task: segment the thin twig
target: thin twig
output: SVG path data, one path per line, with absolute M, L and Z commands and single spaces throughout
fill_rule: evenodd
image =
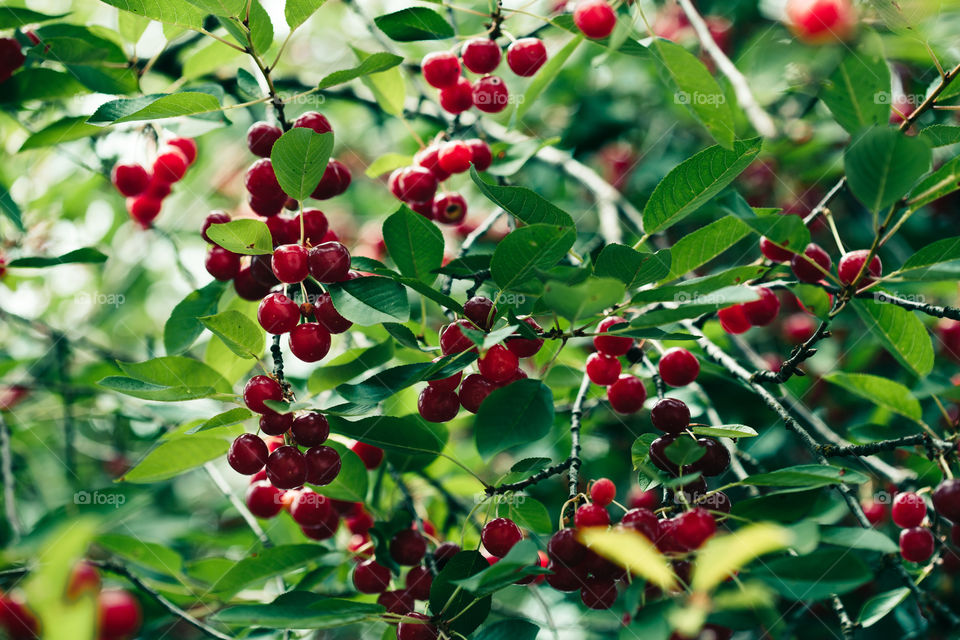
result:
M 591 383 L 589 377 L 584 373 L 572 410 L 570 431 L 571 435 L 571 452 L 570 457 L 571 461 L 568 478 L 569 497 L 577 496 L 579 489 L 579 472 L 582 462 L 580 455 L 581 451 L 580 435 L 581 429 L 581 421 L 583 413 L 583 404 Z

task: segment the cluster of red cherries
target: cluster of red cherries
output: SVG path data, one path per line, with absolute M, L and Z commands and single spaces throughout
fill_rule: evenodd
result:
M 97 640 L 126 640 L 134 636 L 140 629 L 142 622 L 142 612 L 138 601 L 128 591 L 121 589 L 101 589 L 101 579 L 97 567 L 82 561 L 73 567 L 65 594 L 67 600 L 76 601 L 79 597 L 95 596 L 97 601 Z M 18 593 L 0 594 L 0 636 L 14 640 L 31 640 L 41 637 L 40 623 Z
M 467 172 L 472 165 L 479 171 L 485 171 L 492 163 L 492 152 L 487 143 L 479 139 L 438 141 L 420 150 L 414 157 L 414 165 L 393 170 L 387 182 L 391 193 L 419 214 L 443 224 L 456 225 L 463 221 L 467 214 L 467 202 L 460 193 L 445 191 L 437 193 L 438 185 L 454 174 Z
M 111 175 L 112 183 L 119 192 L 126 197 L 126 208 L 131 218 L 144 229 L 149 229 L 161 211 L 164 199 L 171 194 L 173 184 L 180 181 L 197 158 L 197 145 L 193 139 L 180 137 L 167 141 L 154 160 L 150 171 L 140 164 L 116 164 Z
M 9 79 L 15 71 L 24 65 L 26 58 L 18 41 L 12 38 L 0 38 L 0 84 Z
M 484 352 L 477 361 L 478 372 L 464 376 L 462 371 L 443 379 L 431 380 L 419 395 L 418 408 L 421 417 L 430 422 L 446 422 L 456 417 L 461 407 L 473 413 L 478 411 L 481 404 L 493 390 L 528 377 L 520 366 L 520 360 L 534 356 L 542 347 L 544 339 L 510 336 L 501 344 L 493 345 Z M 465 319 L 459 319 L 441 329 L 439 340 L 442 354 L 446 356 L 471 351 L 477 352 L 477 346 L 462 330 L 490 331 L 497 316 L 497 309 L 491 299 L 476 295 L 464 304 Z M 537 333 L 543 329 L 533 318 L 529 317 L 522 321 Z

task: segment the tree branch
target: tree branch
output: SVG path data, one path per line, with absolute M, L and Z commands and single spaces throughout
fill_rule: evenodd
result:
M 582 462 L 580 456 L 581 450 L 580 435 L 583 410 L 583 404 L 591 383 L 589 377 L 584 373 L 571 413 L 571 442 L 570 467 L 568 477 L 569 496 L 572 498 L 578 494 L 579 484 L 579 472 Z

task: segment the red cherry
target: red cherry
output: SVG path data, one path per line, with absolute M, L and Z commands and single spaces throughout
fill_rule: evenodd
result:
M 310 447 L 304 455 L 306 466 L 306 481 L 311 484 L 321 486 L 331 483 L 339 474 L 342 467 L 342 460 L 336 449 L 324 445 Z
M 397 640 L 436 640 L 439 636 L 439 632 L 426 615 L 414 612 L 407 615 L 400 621 L 397 627 Z
M 232 221 L 229 215 L 222 211 L 214 211 L 206 217 L 201 229 L 201 235 L 204 240 L 210 244 L 214 244 L 207 234 L 207 232 L 212 224 L 222 224 Z
M 672 387 L 681 387 L 689 384 L 696 380 L 700 370 L 699 360 L 688 350 L 675 346 L 664 353 L 658 363 L 658 369 L 663 382 Z
M 252 475 L 263 469 L 269 454 L 266 443 L 258 436 L 254 434 L 246 433 L 237 437 L 231 445 L 227 455 L 228 464 L 236 471 L 244 475 Z
M 384 456 L 384 450 L 378 447 L 363 442 L 357 441 L 351 446 L 351 450 L 359 456 L 363 462 L 366 468 L 370 470 L 375 469 L 382 463 Z
M 900 492 L 894 498 L 891 508 L 891 516 L 894 523 L 902 528 L 918 527 L 926 516 L 926 505 L 922 497 L 916 493 L 908 492 Z
M 252 196 L 262 201 L 273 202 L 281 201 L 281 209 L 286 197 L 277 180 L 272 164 L 269 159 L 263 158 L 253 163 L 248 169 L 245 175 L 245 187 Z
M 932 495 L 933 506 L 939 515 L 955 522 L 960 522 L 960 479 L 948 479 L 941 482 L 934 491 Z
M 251 195 L 248 199 L 248 205 L 252 211 L 258 215 L 269 218 L 267 221 L 268 225 L 272 218 L 277 215 L 283 210 L 286 199 L 286 196 L 275 196 L 271 199 L 262 199 Z M 299 237 L 299 229 L 297 229 L 297 234 L 287 242 L 295 242 Z M 275 242 L 275 244 L 282 244 L 282 242 Z
M 328 119 L 318 112 L 312 111 L 300 115 L 293 123 L 293 128 L 309 128 L 319 134 L 326 133 L 332 131 L 332 127 Z
M 289 445 L 284 445 L 279 447 L 270 454 L 266 462 L 267 477 L 272 484 L 281 489 L 292 489 L 303 485 L 306 480 L 307 467 L 304 456 L 296 447 Z
M 505 341 L 505 345 L 520 358 L 526 358 L 534 356 L 542 347 L 544 340 L 539 338 L 535 339 L 516 337 L 510 337 Z M 523 322 L 537 332 L 542 332 L 542 327 L 531 317 L 523 318 Z
M 127 199 L 126 203 L 128 212 L 132 219 L 140 225 L 143 229 L 147 229 L 151 227 L 152 223 L 160 213 L 162 206 L 161 200 L 145 195 L 141 195 L 136 197 Z
M 459 392 L 459 399 L 462 407 L 473 413 L 477 413 L 482 403 L 491 392 L 496 388 L 495 384 L 488 380 L 480 374 L 471 374 L 464 379 Z
M 884 504 L 879 502 L 870 501 L 863 504 L 862 507 L 867 520 L 874 526 L 881 524 L 886 518 L 886 508 Z
M 327 219 L 323 212 L 317 209 L 305 209 L 302 214 L 302 221 L 304 233 L 304 240 L 311 245 L 315 245 L 322 242 L 329 229 L 329 224 Z M 299 233 L 301 222 L 301 216 L 297 216 L 294 220 L 294 225 Z
M 318 282 L 325 283 L 343 282 L 349 279 L 350 259 L 350 254 L 344 245 L 338 242 L 324 242 L 310 249 L 308 255 L 310 273 Z
M 205 266 L 208 273 L 216 279 L 222 281 L 229 281 L 236 277 L 241 267 L 241 263 L 240 256 L 218 246 L 212 246 L 207 254 L 205 261 Z
M 476 345 L 462 333 L 462 327 L 473 328 L 468 320 L 460 319 L 448 325 L 441 330 L 440 337 L 440 344 L 442 355 L 449 355 L 466 351 L 476 349 Z
M 174 183 L 183 178 L 189 163 L 187 158 L 179 149 L 171 149 L 159 155 L 155 160 L 152 168 L 152 172 L 154 179 L 169 183 Z
M 611 608 L 616 601 L 617 595 L 616 584 L 614 580 L 605 578 L 597 578 L 593 577 L 584 580 L 584 586 L 580 589 L 581 600 L 585 606 L 591 609 L 598 610 L 603 610 Z
M 811 338 L 817 330 L 817 325 L 814 319 L 803 313 L 795 313 L 787 317 L 784 321 L 782 327 L 782 332 L 785 341 L 791 344 L 802 344 Z
M 497 311 L 496 307 L 489 298 L 482 296 L 475 296 L 464 303 L 464 310 L 466 317 L 472 321 L 476 326 L 485 331 L 489 331 L 492 327 Z
M 261 300 L 257 315 L 260 325 L 269 333 L 277 335 L 290 332 L 296 327 L 300 317 L 300 308 L 295 302 L 282 293 L 276 292 L 268 295 Z
M 621 356 L 627 353 L 633 345 L 633 339 L 629 337 L 611 335 L 611 336 L 598 335 L 593 338 L 593 344 L 597 351 L 609 356 Z M 601 321 L 596 331 L 601 334 L 606 333 L 612 328 L 616 326 L 618 330 L 623 330 L 629 327 L 627 321 L 620 317 L 614 316 L 610 316 Z
M 616 486 L 612 481 L 606 478 L 602 478 L 595 481 L 591 487 L 590 496 L 591 501 L 595 504 L 604 507 L 609 504 L 615 499 L 616 493 Z
M 509 380 L 515 373 L 519 366 L 519 360 L 517 355 L 502 345 L 493 345 L 478 361 L 478 368 L 481 375 L 492 382 L 499 383 Z
M 509 102 L 509 92 L 505 83 L 499 76 L 487 75 L 476 80 L 472 87 L 472 100 L 477 109 L 486 113 L 497 113 L 504 110 Z
M 830 269 L 832 262 L 828 254 L 820 247 L 813 243 L 809 243 L 805 249 L 803 254 L 795 254 L 791 260 L 791 269 L 799 281 L 812 283 L 820 281 Z
M 14 38 L 0 38 L 0 82 L 6 81 L 18 69 L 23 66 L 26 58 L 22 50 L 20 43 Z M 34 44 L 39 44 L 39 40 L 33 31 L 28 30 L 25 33 Z
M 284 283 L 297 283 L 303 281 L 309 275 L 308 256 L 307 248 L 298 244 L 285 244 L 276 248 L 272 256 L 272 269 L 278 280 Z
M 330 518 L 331 514 L 335 513 L 330 501 L 327 497 L 308 489 L 295 491 L 290 508 L 290 514 L 294 521 L 303 526 L 314 526 L 321 525 Z
M 514 545 L 522 539 L 522 532 L 515 522 L 509 519 L 500 517 L 487 522 L 481 530 L 481 541 L 488 552 L 499 558 L 504 557 Z
M 421 68 L 425 81 L 433 87 L 440 89 L 454 85 L 461 76 L 460 62 L 454 54 L 447 52 L 433 52 L 428 54 L 422 59 Z
M 461 551 L 460 545 L 450 542 L 444 542 L 438 546 L 434 552 L 434 560 L 438 569 L 442 569 L 455 555 Z
M 437 177 L 428 169 L 418 166 L 397 169 L 391 176 L 391 190 L 397 198 L 405 202 L 423 202 L 433 199 L 437 186 Z
M 674 434 L 668 434 L 657 438 L 650 443 L 649 454 L 651 462 L 659 469 L 675 474 L 679 471 L 679 467 L 666 456 L 665 449 L 676 440 L 677 436 Z
M 489 168 L 492 163 L 492 152 L 488 144 L 482 140 L 478 139 L 472 139 L 464 141 L 470 147 L 472 154 L 472 162 L 477 171 L 483 171 Z
M 482 74 L 491 73 L 499 64 L 502 56 L 500 47 L 495 40 L 488 38 L 472 38 L 464 43 L 461 50 L 461 58 L 464 66 L 473 73 Z
M 405 580 L 405 584 L 408 594 L 417 600 L 428 600 L 433 577 L 431 573 L 426 567 L 420 566 L 414 566 L 407 574 Z
M 432 206 L 432 217 L 438 222 L 445 224 L 458 224 L 466 217 L 467 211 L 467 203 L 463 196 L 458 193 L 450 192 L 443 192 L 437 194 L 434 199 Z
M 742 308 L 745 315 L 749 321 L 753 326 L 765 326 L 770 324 L 778 315 L 780 308 L 780 303 L 779 299 L 773 291 L 764 287 L 757 287 L 756 292 L 760 295 L 760 299 L 752 302 L 742 303 Z
M 340 195 L 345 192 L 351 183 L 352 179 L 351 173 L 348 167 L 341 162 L 335 159 L 330 159 L 320 181 L 317 186 L 311 194 L 312 198 L 322 200 L 331 198 Z
M 384 591 L 388 588 L 390 580 L 390 570 L 379 564 L 374 560 L 368 560 L 359 564 L 354 570 L 353 581 L 355 587 L 362 593 L 380 593 Z
M 553 559 L 566 566 L 574 566 L 579 564 L 584 558 L 586 554 L 586 548 L 577 539 L 576 530 L 567 528 L 554 533 L 548 544 L 548 553 Z
M 39 637 L 39 623 L 34 615 L 22 601 L 9 595 L 0 595 L 0 630 L 6 633 L 10 640 L 33 640 Z M 0 39 L 0 54 L 3 53 L 3 43 L 5 39 Z M 2 73 L 0 73 L 0 81 L 2 81 Z
M 647 508 L 634 508 L 625 513 L 621 520 L 621 524 L 642 534 L 653 542 L 659 538 L 660 534 L 659 522 L 655 514 Z
M 717 316 L 723 330 L 729 334 L 737 335 L 748 331 L 752 326 L 741 303 L 719 310 Z
M 427 546 L 426 540 L 419 531 L 412 529 L 404 529 L 395 534 L 391 539 L 389 543 L 389 549 L 391 557 L 400 565 L 413 566 L 420 564 L 426 554 Z
M 264 375 L 258 375 L 251 378 L 244 387 L 243 396 L 244 401 L 248 408 L 256 413 L 265 414 L 276 413 L 263 404 L 265 400 L 282 401 L 282 389 L 279 383 L 275 380 Z
M 91 564 L 85 561 L 80 561 L 72 569 L 68 584 L 66 593 L 68 599 L 74 600 L 86 594 L 97 594 L 100 590 L 101 580 L 98 570 Z M 4 626 L 0 621 L 0 629 Z
M 386 591 L 379 595 L 376 602 L 386 608 L 387 613 L 391 613 L 399 615 L 405 615 L 413 612 L 415 605 L 414 599 L 407 590 L 395 590 L 393 591 Z
M 104 639 L 125 638 L 133 635 L 139 630 L 142 623 L 142 617 L 141 608 L 138 602 L 129 592 L 119 589 L 110 589 L 100 591 L 97 599 L 99 636 Z
M 310 447 L 321 444 L 328 438 L 330 431 L 328 420 L 325 416 L 317 412 L 311 412 L 306 414 L 299 416 L 293 420 L 290 428 L 294 439 L 299 446 Z
M 579 506 L 575 513 L 574 523 L 577 528 L 606 526 L 610 524 L 610 518 L 609 514 L 604 507 L 598 504 L 590 503 Z
M 175 148 L 181 152 L 187 160 L 188 166 L 193 164 L 195 162 L 198 152 L 197 144 L 194 140 L 190 138 L 181 137 L 172 139 L 167 142 L 167 145 Z
M 531 37 L 516 40 L 507 48 L 507 63 L 511 70 L 517 75 L 526 77 L 534 75 L 546 61 L 547 57 L 546 48 L 540 39 Z
M 472 161 L 473 153 L 469 145 L 462 141 L 450 141 L 440 146 L 438 153 L 438 162 L 440 167 L 446 172 L 450 174 L 462 173 L 470 169 Z
M 857 18 L 856 10 L 850 0 L 788 0 L 786 7 L 786 14 L 789 26 L 798 39 L 809 44 L 820 44 L 836 41 L 844 41 L 851 38 L 856 28 Z
M 610 385 L 617 381 L 621 373 L 622 369 L 620 361 L 615 357 L 609 356 L 598 352 L 590 355 L 586 361 L 585 370 L 592 383 L 602 386 Z
M 634 376 L 624 374 L 620 376 L 618 380 L 608 387 L 607 394 L 611 406 L 617 413 L 626 414 L 635 413 L 641 409 L 646 399 L 646 390 L 642 381 Z
M 632 508 L 644 508 L 650 510 L 656 508 L 659 503 L 659 497 L 656 491 L 652 490 L 643 490 L 638 487 L 632 487 L 628 495 L 628 505 Z
M 301 525 L 301 530 L 305 536 L 311 539 L 320 541 L 330 539 L 335 535 L 339 525 L 339 516 L 336 511 L 331 509 L 324 521 L 317 525 Z
M 158 200 L 162 200 L 168 196 L 169 196 L 172 190 L 171 184 L 162 180 L 152 177 L 145 191 L 140 196 Z
M 437 387 L 428 385 L 420 392 L 418 400 L 418 411 L 421 417 L 430 422 L 440 423 L 450 421 L 456 417 L 460 408 L 459 396 L 453 391 L 444 390 Z
M 795 254 L 787 249 L 781 248 L 765 237 L 762 237 L 759 244 L 761 252 L 765 257 L 774 262 L 781 263 L 789 262 Z
M 586 36 L 593 39 L 606 38 L 611 34 L 616 24 L 616 16 L 614 11 L 605 0 L 580 0 L 573 13 L 574 24 Z
M 867 250 L 856 250 L 845 254 L 841 259 L 838 265 L 838 275 L 841 282 L 845 285 L 850 285 L 861 271 L 870 252 Z M 866 286 L 873 282 L 875 278 L 879 278 L 882 273 L 882 264 L 879 256 L 874 255 L 870 262 L 869 268 L 864 270 L 863 276 L 859 282 L 859 286 Z
M 674 534 L 678 542 L 688 549 L 697 549 L 716 532 L 716 523 L 713 517 L 704 509 L 698 507 L 683 513 L 675 518 L 676 526 Z
M 307 322 L 294 327 L 290 332 L 289 343 L 292 354 L 304 362 L 316 362 L 321 360 L 328 354 L 331 344 L 331 335 L 323 326 L 318 323 Z
M 473 106 L 473 88 L 469 81 L 465 78 L 459 77 L 454 84 L 440 90 L 439 95 L 439 101 L 442 108 L 446 111 L 453 114 L 458 114 L 467 110 Z
M 901 530 L 899 540 L 900 550 L 903 558 L 908 561 L 918 563 L 927 561 L 932 556 L 935 544 L 934 537 L 930 530 L 926 528 L 916 527 Z
M 656 403 L 651 411 L 651 419 L 654 426 L 663 431 L 670 433 L 680 433 L 687 429 L 690 419 L 690 412 L 688 406 L 680 400 L 675 398 L 663 398 Z
M 696 461 L 689 466 L 690 472 L 699 471 L 705 476 L 710 477 L 720 475 L 729 467 L 730 461 L 730 455 L 728 450 L 718 441 L 712 438 L 698 438 L 697 442 L 700 447 L 706 449 L 706 452 Z
M 264 158 L 269 158 L 274 144 L 282 135 L 282 130 L 278 127 L 265 122 L 256 122 L 248 129 L 246 139 L 249 150 L 255 155 Z
M 269 293 L 270 286 L 266 286 L 256 280 L 253 275 L 250 267 L 242 267 L 234 280 L 234 288 L 240 298 L 250 301 L 259 301 Z
M 111 179 L 113 184 L 122 195 L 130 197 L 139 195 L 146 189 L 150 182 L 150 176 L 144 167 L 138 164 L 118 164 L 113 168 Z
M 345 332 L 352 326 L 352 322 L 344 318 L 338 313 L 333 304 L 331 296 L 326 292 L 318 297 L 314 306 L 314 314 L 317 321 L 332 334 L 337 334 Z
M 276 516 L 284 508 L 281 499 L 283 491 L 277 488 L 268 481 L 263 480 L 252 483 L 248 488 L 246 495 L 246 504 L 251 513 L 257 517 L 267 519 Z

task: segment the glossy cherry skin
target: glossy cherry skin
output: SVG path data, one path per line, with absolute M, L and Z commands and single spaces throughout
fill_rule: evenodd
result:
M 248 487 L 245 500 L 248 509 L 257 517 L 266 519 L 274 517 L 282 511 L 283 507 L 281 499 L 284 490 L 279 489 L 266 480 L 262 480 L 253 483 Z
M 263 284 L 255 278 L 249 266 L 241 268 L 234 280 L 234 288 L 238 296 L 244 300 L 253 301 L 259 301 L 270 292 L 270 287 Z
M 340 242 L 324 242 L 310 249 L 308 255 L 310 273 L 318 282 L 325 283 L 343 282 L 349 279 L 350 259 L 350 252 Z
M 223 224 L 231 221 L 230 215 L 222 211 L 214 211 L 206 217 L 201 228 L 201 236 L 207 243 L 214 244 L 207 234 L 207 233 L 212 224 Z
M 507 49 L 507 64 L 514 73 L 520 76 L 533 76 L 546 61 L 547 57 L 546 49 L 542 41 L 537 38 L 522 38 L 513 42 Z
M 152 175 L 154 179 L 169 183 L 173 183 L 177 182 L 183 178 L 189 163 L 185 155 L 179 149 L 172 149 L 160 154 L 155 160 L 152 169 Z
M 579 564 L 584 558 L 586 554 L 586 548 L 577 539 L 576 529 L 562 529 L 554 534 L 551 538 L 548 544 L 548 552 L 551 557 L 562 565 L 571 567 Z
M 405 580 L 405 585 L 408 593 L 416 600 L 428 600 L 433 577 L 429 570 L 425 567 L 421 566 L 414 566 L 407 574 Z
M 390 570 L 379 564 L 374 560 L 369 560 L 359 564 L 355 569 L 353 577 L 353 582 L 358 591 L 369 594 L 380 593 L 386 590 L 389 585 L 390 579 Z
M 193 164 L 197 158 L 198 148 L 196 143 L 192 138 L 181 137 L 167 140 L 167 145 L 180 151 L 187 160 L 188 166 Z
M 729 334 L 735 335 L 744 333 L 749 330 L 752 326 L 746 314 L 742 304 L 739 304 L 721 309 L 717 312 L 717 316 L 723 330 Z
M 536 355 L 543 346 L 544 340 L 540 338 L 533 339 L 518 337 L 510 337 L 505 341 L 505 345 L 520 358 L 527 358 Z M 531 317 L 523 318 L 523 322 L 537 332 L 542 331 L 542 327 Z
M 216 279 L 222 281 L 229 281 L 236 277 L 240 270 L 241 266 L 241 261 L 240 256 L 218 246 L 212 246 L 208 252 L 205 261 L 205 267 L 208 273 Z
M 453 192 L 440 192 L 434 198 L 431 210 L 433 219 L 442 224 L 458 224 L 463 221 L 467 214 L 467 203 L 465 199 L 461 194 Z
M 506 518 L 497 518 L 486 523 L 481 532 L 481 541 L 488 552 L 497 557 L 501 558 L 505 556 L 514 545 L 522 539 L 522 532 L 515 522 Z
M 296 523 L 306 526 L 316 526 L 324 523 L 334 511 L 330 501 L 327 497 L 308 489 L 302 489 L 293 493 L 293 499 L 290 505 L 290 514 Z
M 483 171 L 489 168 L 493 159 L 491 150 L 488 144 L 482 140 L 478 139 L 470 139 L 466 141 L 472 152 L 472 162 L 477 171 Z
M 472 38 L 464 43 L 461 50 L 461 58 L 464 66 L 473 73 L 485 74 L 493 72 L 501 61 L 502 55 L 500 47 L 495 40 L 488 38 Z
M 450 421 L 456 417 L 460 408 L 460 401 L 458 395 L 453 391 L 445 390 L 429 385 L 420 392 L 418 400 L 418 411 L 421 417 L 430 422 L 440 423 Z
M 904 529 L 900 532 L 899 543 L 902 557 L 909 562 L 919 563 L 927 561 L 933 554 L 935 543 L 933 535 L 929 529 L 918 527 Z
M 606 526 L 610 524 L 610 517 L 608 511 L 602 506 L 597 504 L 589 503 L 580 506 L 575 512 L 574 523 L 577 528 L 590 527 Z
M 439 636 L 439 632 L 435 625 L 431 623 L 426 615 L 414 612 L 407 615 L 400 621 L 397 627 L 397 640 L 436 640 Z
M 674 534 L 678 542 L 688 549 L 697 549 L 716 532 L 716 523 L 712 515 L 702 508 L 695 508 L 676 517 L 676 526 Z
M 696 441 L 701 447 L 706 449 L 705 453 L 689 467 L 690 472 L 699 471 L 705 476 L 710 477 L 720 475 L 729 467 L 730 461 L 730 455 L 725 446 L 718 441 L 712 438 L 700 438 Z
M 463 173 L 471 167 L 473 153 L 469 145 L 463 141 L 457 140 L 444 143 L 440 147 L 438 153 L 438 162 L 440 167 L 449 174 Z
M 142 623 L 142 612 L 138 601 L 127 591 L 120 589 L 108 589 L 100 592 L 97 599 L 98 615 L 98 628 L 99 636 L 107 640 L 118 638 L 126 638 L 131 636 L 139 630 Z
M 264 400 L 282 401 L 282 389 L 279 383 L 272 378 L 263 375 L 259 375 L 251 378 L 246 384 L 243 391 L 243 399 L 248 408 L 256 413 L 265 414 L 276 413 L 264 405 Z
M 488 331 L 492 328 L 493 322 L 497 314 L 497 310 L 493 302 L 489 298 L 482 296 L 475 296 L 464 303 L 464 310 L 466 317 L 482 330 Z
M 405 615 L 413 612 L 415 605 L 414 599 L 407 590 L 394 590 L 392 591 L 386 591 L 380 594 L 377 599 L 377 603 L 385 607 L 387 612 L 399 615 Z
M 145 191 L 150 182 L 150 176 L 144 167 L 138 164 L 119 164 L 114 167 L 111 175 L 111 179 L 114 185 L 121 194 L 128 197 L 136 196 Z
M 276 292 L 265 296 L 259 305 L 257 315 L 260 325 L 269 333 L 277 335 L 290 332 L 296 327 L 301 315 L 299 305 L 282 293 Z
M 480 374 L 485 378 L 495 383 L 501 383 L 510 380 L 515 374 L 519 366 L 519 359 L 517 355 L 502 345 L 494 345 L 479 359 L 477 364 Z
M 274 144 L 282 135 L 282 130 L 278 127 L 265 122 L 256 122 L 248 129 L 246 137 L 248 148 L 254 155 L 264 158 L 269 158 Z
M 281 489 L 292 489 L 303 485 L 306 480 L 307 468 L 303 454 L 296 447 L 289 445 L 284 445 L 279 447 L 270 454 L 266 462 L 267 478 L 275 486 Z
M 611 6 L 604 0 L 580 0 L 576 6 L 573 15 L 574 23 L 581 32 L 589 38 L 595 39 L 608 37 L 612 32 L 616 24 L 616 16 Z
M 328 119 L 323 115 L 314 111 L 301 114 L 293 123 L 293 128 L 308 128 L 320 134 L 326 133 L 332 131 L 332 127 Z
M 348 167 L 338 160 L 332 158 L 328 163 L 321 180 L 311 194 L 312 198 L 320 200 L 328 199 L 340 195 L 345 192 L 352 182 L 352 175 Z
M 304 240 L 311 245 L 321 244 L 329 229 L 329 223 L 324 213 L 317 209 L 305 209 L 302 214 L 302 222 L 304 234 Z M 301 216 L 294 217 L 294 225 L 297 230 L 299 237 L 299 232 L 301 224 Z
M 237 437 L 232 443 L 227 455 L 228 464 L 236 471 L 244 475 L 252 475 L 264 468 L 269 452 L 266 444 L 258 435 L 246 433 Z
M 130 216 L 141 228 L 146 229 L 150 228 L 153 222 L 160 213 L 162 206 L 162 200 L 146 195 L 126 199 L 126 206 Z
M 399 565 L 416 566 L 423 560 L 427 550 L 427 541 L 419 531 L 412 529 L 403 529 L 395 534 L 391 539 L 389 543 L 389 550 L 392 557 Z
M 272 270 L 279 281 L 283 283 L 297 283 L 303 281 L 309 275 L 308 254 L 307 248 L 299 244 L 285 244 L 276 248 L 272 256 Z
M 629 337 L 612 335 L 598 335 L 593 338 L 593 344 L 597 351 L 609 356 L 620 356 L 625 355 L 633 345 L 633 339 Z M 604 334 L 608 332 L 615 327 L 620 330 L 627 329 L 627 322 L 622 318 L 615 316 L 605 318 L 597 327 L 597 333 Z
M 700 368 L 699 360 L 688 350 L 678 347 L 674 347 L 666 351 L 661 357 L 658 364 L 658 369 L 662 380 L 671 387 L 682 387 L 694 382 L 699 374 Z
M 454 54 L 447 52 L 431 52 L 424 57 L 421 64 L 422 73 L 427 83 L 436 88 L 440 89 L 454 85 L 461 76 L 460 62 Z
M 271 161 L 265 158 L 256 161 L 249 167 L 245 176 L 245 185 L 248 192 L 253 196 L 262 200 L 271 202 L 285 200 L 285 196 L 277 180 Z
M 499 76 L 488 75 L 482 77 L 475 81 L 472 87 L 472 100 L 477 109 L 486 113 L 497 113 L 503 111 L 509 103 L 509 91 L 505 83 Z
M 960 522 L 960 479 L 946 479 L 940 483 L 934 491 L 932 495 L 932 501 L 935 509 L 939 515 L 948 519 L 954 522 Z
M 590 493 L 590 498 L 593 503 L 601 507 L 604 507 L 612 502 L 616 496 L 616 486 L 609 478 L 600 478 L 593 483 Z
M 330 433 L 329 422 L 325 416 L 317 412 L 310 412 L 293 419 L 290 428 L 294 439 L 299 446 L 310 447 L 319 445 L 326 441 Z
M 859 282 L 859 286 L 867 286 L 882 275 L 882 264 L 879 256 L 874 255 L 870 262 L 869 268 L 865 269 L 863 267 L 870 252 L 867 250 L 856 250 L 845 254 L 841 259 L 838 265 L 838 276 L 842 284 L 849 285 L 853 283 L 858 274 L 863 270 L 863 275 Z
M 891 518 L 896 525 L 902 528 L 918 527 L 926 516 L 926 505 L 922 497 L 916 493 L 908 492 L 901 492 L 895 496 L 891 506 Z
M 765 257 L 774 262 L 781 263 L 790 262 L 795 253 L 779 246 L 765 237 L 762 237 L 759 244 L 761 252 Z
M 607 386 L 612 384 L 618 380 L 622 370 L 622 366 L 619 360 L 614 357 L 597 352 L 590 355 L 586 360 L 585 369 L 588 376 L 593 383 L 601 386 Z
M 289 344 L 292 354 L 304 362 L 317 362 L 323 359 L 329 351 L 331 344 L 331 337 L 330 332 L 318 323 L 308 322 L 294 327 L 290 332 L 289 339 Z
M 626 414 L 635 413 L 641 409 L 646 399 L 646 390 L 642 381 L 634 376 L 624 374 L 620 376 L 618 380 L 608 387 L 607 394 L 611 406 L 617 413 Z
M 581 600 L 585 606 L 591 609 L 598 610 L 603 610 L 611 608 L 615 602 L 618 594 L 615 581 L 607 578 L 587 578 L 584 582 L 584 586 L 580 589 Z
M 795 254 L 791 260 L 791 268 L 797 279 L 803 282 L 813 283 L 821 280 L 830 269 L 832 261 L 827 253 L 821 247 L 811 242 L 805 249 L 803 254 Z
M 667 397 L 658 401 L 651 410 L 651 420 L 654 426 L 659 429 L 668 433 L 680 433 L 687 429 L 690 419 L 690 414 L 689 407 L 679 399 Z
M 465 78 L 459 77 L 454 84 L 440 90 L 439 95 L 439 101 L 443 109 L 452 114 L 458 114 L 464 112 L 473 106 L 473 87 L 469 81 Z
M 338 476 L 342 466 L 342 459 L 335 448 L 324 445 L 320 445 L 309 448 L 304 455 L 306 467 L 306 482 L 314 485 L 323 486 L 329 484 Z
M 385 453 L 383 449 L 370 444 L 358 441 L 351 446 L 351 450 L 359 456 L 367 469 L 371 470 L 377 468 L 382 463 Z
M 441 352 L 445 355 L 449 355 L 475 349 L 476 345 L 462 333 L 461 327 L 474 329 L 468 320 L 460 319 L 448 325 L 441 330 L 440 339 Z
M 745 315 L 749 321 L 753 326 L 768 326 L 777 316 L 780 309 L 780 300 L 773 291 L 765 287 L 760 287 L 755 290 L 760 296 L 760 300 L 742 303 L 742 308 Z
M 659 522 L 655 514 L 647 508 L 635 508 L 626 512 L 621 520 L 621 524 L 642 534 L 652 542 L 659 538 Z
M 857 14 L 851 0 L 788 0 L 786 7 L 786 14 L 791 31 L 802 41 L 808 44 L 821 44 L 837 41 L 844 41 L 850 39 L 856 30 Z

